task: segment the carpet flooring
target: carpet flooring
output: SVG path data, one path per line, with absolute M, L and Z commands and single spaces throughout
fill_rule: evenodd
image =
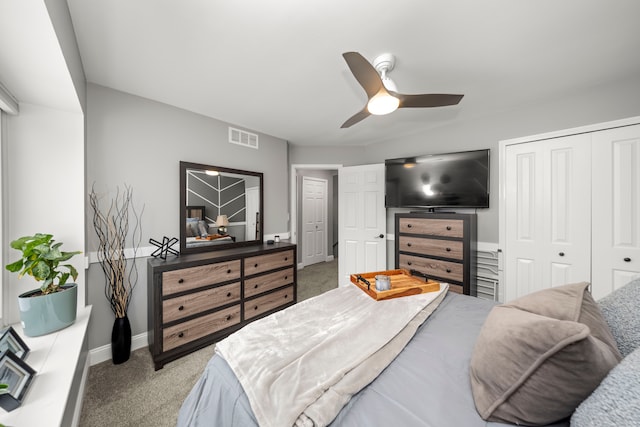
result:
M 164 427 L 175 426 L 178 412 L 183 401 L 201 374 L 206 364 L 214 352 L 214 344 L 167 364 L 163 368 L 155 372 L 148 348 L 144 348 L 132 352 L 129 360 L 122 365 L 113 365 L 110 360 L 90 367 L 79 427 L 117 426 L 122 427 Z M 315 264 L 298 271 L 298 302 L 338 287 L 337 259 L 330 262 Z

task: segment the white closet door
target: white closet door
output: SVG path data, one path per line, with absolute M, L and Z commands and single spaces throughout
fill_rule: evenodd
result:
M 593 248 L 592 293 L 597 300 L 636 277 L 640 274 L 640 125 L 635 125 L 595 132 L 593 136 Z
M 506 231 L 504 253 L 505 301 L 548 287 L 590 279 L 591 200 L 590 195 L 591 144 L 589 135 L 576 135 L 567 137 L 507 146 L 505 150 L 505 210 Z

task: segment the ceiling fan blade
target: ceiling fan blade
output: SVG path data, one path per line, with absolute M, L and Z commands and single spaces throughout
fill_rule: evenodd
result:
M 342 124 L 341 128 L 347 128 L 359 122 L 369 116 L 370 114 L 365 105 L 365 108 L 359 112 L 354 115 Z
M 369 99 L 375 95 L 383 87 L 384 87 L 380 76 L 376 70 L 363 56 L 356 52 L 344 52 L 343 56 L 355 78 L 366 92 Z
M 398 97 L 400 101 L 398 108 L 413 108 L 436 107 L 454 105 L 458 104 L 464 95 L 442 94 L 429 94 L 409 95 L 392 93 L 392 95 Z

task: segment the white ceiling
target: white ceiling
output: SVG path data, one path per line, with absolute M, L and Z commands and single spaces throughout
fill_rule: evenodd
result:
M 287 140 L 296 145 L 365 145 L 459 120 L 467 120 L 560 97 L 640 74 L 640 2 L 636 0 L 395 0 L 304 0 L 68 0 L 87 81 L 172 105 Z M 341 55 L 344 51 L 358 51 L 371 61 L 385 51 L 396 55 L 396 68 L 391 74 L 401 93 L 465 93 L 460 105 L 433 109 L 402 109 L 384 117 L 370 117 L 348 129 L 340 129 L 340 124 L 363 107 L 367 96 L 350 73 Z

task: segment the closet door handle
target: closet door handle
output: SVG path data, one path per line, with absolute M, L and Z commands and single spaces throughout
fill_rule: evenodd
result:
M 624 260 L 626 262 L 631 262 L 631 258 L 627 257 L 625 257 Z

